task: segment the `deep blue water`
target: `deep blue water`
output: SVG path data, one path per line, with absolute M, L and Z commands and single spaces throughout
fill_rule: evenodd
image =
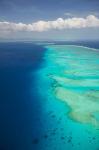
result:
M 44 146 L 46 150 L 46 140 L 46 139 L 48 135 L 45 133 L 46 128 L 45 124 L 46 120 L 48 121 L 47 125 L 51 126 L 52 124 L 56 123 L 55 119 L 55 115 L 52 114 L 52 118 L 51 121 L 46 118 L 50 118 L 45 114 L 44 116 L 44 110 L 43 112 L 44 107 L 42 105 L 42 100 L 41 96 L 38 91 L 37 83 L 38 77 L 36 77 L 36 73 L 42 66 L 42 64 L 44 60 L 44 55 L 46 51 L 46 50 L 43 46 L 37 45 L 34 43 L 12 42 L 14 43 L 8 42 L 10 43 L 0 43 L 0 150 L 41 150 L 41 147 L 43 143 Z M 99 42 L 56 42 L 56 44 L 73 44 L 87 46 L 94 48 L 98 48 L 99 50 Z M 53 150 L 54 149 L 50 149 L 50 145 L 47 145 L 49 148 L 49 150 Z M 43 141 L 41 145 L 40 141 L 43 139 Z M 42 92 L 44 96 L 44 91 L 42 91 Z M 40 86 L 44 86 L 43 84 Z M 47 113 L 51 113 L 53 112 L 49 112 Z M 53 120 L 54 117 L 54 122 Z
M 33 44 L 23 43 L 0 43 L 0 150 L 28 150 L 35 149 L 35 145 L 33 145 L 33 138 L 35 137 L 42 132 L 41 122 L 42 120 L 42 110 L 38 93 L 36 89 L 35 78 L 35 74 L 36 70 L 40 67 L 40 65 L 42 62 L 43 54 L 46 50 L 40 46 L 37 46 Z M 32 94 L 31 91 L 31 86 L 32 88 Z

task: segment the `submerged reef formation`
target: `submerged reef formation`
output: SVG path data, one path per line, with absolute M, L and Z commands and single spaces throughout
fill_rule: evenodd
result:
M 99 127 L 99 76 L 99 52 L 89 48 L 73 46 L 69 46 L 63 45 L 65 46 L 56 45 L 52 45 L 47 47 L 49 49 L 45 57 L 47 65 L 46 69 L 47 77 L 51 80 L 52 92 L 55 97 L 60 100 L 64 101 L 69 108 L 69 112 L 67 114 L 70 118 L 81 123 L 86 123 Z

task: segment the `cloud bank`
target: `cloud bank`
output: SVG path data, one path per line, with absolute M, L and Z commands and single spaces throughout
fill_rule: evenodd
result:
M 90 15 L 85 18 L 77 18 L 75 17 L 66 19 L 60 18 L 57 19 L 52 21 L 42 21 L 44 20 L 39 21 L 29 24 L 20 23 L 6 22 L 0 22 L 0 32 L 10 32 L 25 31 L 31 31 L 29 32 L 33 31 L 40 32 L 47 31 L 52 29 L 53 30 L 71 29 L 73 28 L 77 29 L 82 28 L 88 28 L 99 27 L 99 18 L 93 15 Z

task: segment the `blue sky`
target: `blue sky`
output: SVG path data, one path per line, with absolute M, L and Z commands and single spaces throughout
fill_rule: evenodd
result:
M 48 27 L 48 25 L 49 25 L 47 21 L 55 21 L 59 18 L 64 19 L 60 21 L 66 23 L 66 19 L 76 18 L 80 18 L 85 19 L 89 16 L 95 16 L 97 20 L 96 20 L 91 17 L 93 22 L 94 20 L 98 22 L 99 16 L 99 0 L 0 0 L 0 20 L 1 24 L 0 29 L 0 39 L 27 39 L 25 40 L 34 39 L 43 40 L 47 39 L 66 40 L 74 40 L 95 39 L 99 39 L 99 26 L 97 22 L 93 25 L 90 27 L 87 25 L 84 28 L 81 24 L 79 29 L 79 27 L 68 27 L 66 26 L 64 29 L 62 24 L 61 31 L 59 25 L 55 28 L 50 25 L 52 27 Z M 44 26 L 42 32 L 38 32 L 38 29 L 34 30 L 35 29 L 31 30 L 23 29 L 23 24 L 27 27 L 24 27 L 25 28 L 30 27 L 26 25 L 35 23 L 41 20 L 45 23 L 47 22 L 47 27 Z M 12 30 L 12 24 L 10 23 L 14 23 L 14 24 L 13 28 L 16 28 L 17 23 L 22 23 L 22 28 L 17 30 L 13 29 Z M 9 24 L 9 32 L 8 30 L 8 26 L 4 23 L 4 22 L 8 22 Z M 2 26 L 7 26 L 7 27 L 6 27 L 2 29 Z M 88 20 L 86 21 L 85 25 L 86 24 L 88 24 Z M 37 24 L 37 26 L 41 26 L 41 24 Z M 84 22 L 80 22 L 80 24 L 82 23 Z M 44 31 L 44 27 L 46 28 Z

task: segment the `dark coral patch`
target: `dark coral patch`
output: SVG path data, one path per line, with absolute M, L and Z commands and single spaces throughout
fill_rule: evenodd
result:
M 39 143 L 39 139 L 38 138 L 34 138 L 36 139 L 33 139 L 32 144 L 38 144 Z
M 77 144 L 80 145 L 80 142 Z
M 57 117 L 53 114 L 53 115 L 50 116 L 53 118 Z
M 48 137 L 47 133 L 46 135 L 45 133 L 44 138 L 47 139 Z
M 63 136 L 62 135 L 61 140 L 64 140 L 66 138 Z
M 72 142 L 72 137 L 71 136 L 69 137 L 67 142 L 70 143 Z
M 95 140 L 97 138 L 94 137 L 91 139 Z

